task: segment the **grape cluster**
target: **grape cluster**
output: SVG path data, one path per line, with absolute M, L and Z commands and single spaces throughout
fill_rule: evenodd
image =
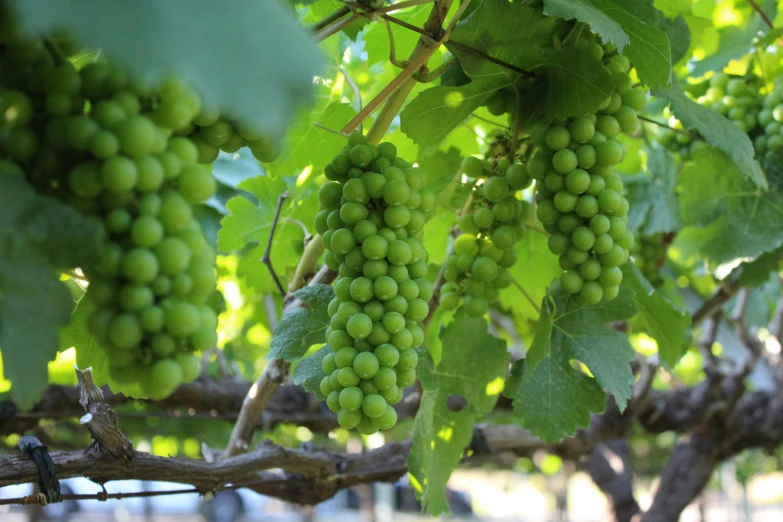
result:
M 761 105 L 757 120 L 759 126 L 754 140 L 754 144 L 758 157 L 763 160 L 765 166 L 771 162 L 775 162 L 778 154 L 783 148 L 783 84 L 777 80 L 771 92 L 762 98 Z
M 660 268 L 666 260 L 668 243 L 671 241 L 661 233 L 657 233 L 649 236 L 640 236 L 633 247 L 632 252 L 635 264 L 646 278 L 653 286 L 657 286 L 661 284 L 662 280 L 660 273 Z
M 511 285 L 512 278 L 508 270 L 518 260 L 514 246 L 524 235 L 526 230 L 525 223 L 534 215 L 531 203 L 517 198 L 518 192 L 531 186 L 532 179 L 523 163 L 511 164 L 506 158 L 494 164 L 470 155 L 463 161 L 462 171 L 473 188 L 468 204 L 458 221 L 459 234 L 453 242 L 454 254 L 446 259 L 444 275 L 446 282 L 441 288 L 439 305 L 448 310 L 453 310 L 462 303 L 466 314 L 473 317 L 483 316 L 491 303 L 497 300 L 500 290 Z
M 626 227 L 629 203 L 622 195 L 623 183 L 621 177 L 612 168 L 624 159 L 625 147 L 616 139 L 620 132 L 631 133 L 638 128 L 637 113 L 646 105 L 646 93 L 641 87 L 633 87 L 631 64 L 626 57 L 617 53 L 613 45 L 604 46 L 588 40 L 579 43 L 598 58 L 602 58 L 615 83 L 614 91 L 596 113 L 549 124 L 539 122 L 530 127 L 531 139 L 540 147 L 527 163 L 528 172 L 537 180 L 537 216 L 550 234 L 549 249 L 559 257 L 560 266 L 565 270 L 560 279 L 561 287 L 585 304 L 593 304 L 617 297 L 622 277 L 620 266 L 627 261 L 634 239 L 632 234 Z
M 112 377 L 122 383 L 139 382 L 150 397 L 163 398 L 182 382 L 196 378 L 200 361 L 191 352 L 215 346 L 217 315 L 205 302 L 215 291 L 215 254 L 204 238 L 191 208 L 214 194 L 216 184 L 208 167 L 197 164 L 198 149 L 189 139 L 171 134 L 187 127 L 202 107 L 197 92 L 171 78 L 154 91 L 135 84 L 123 69 L 105 62 L 94 62 L 77 71 L 71 63 L 51 52 L 42 39 L 4 33 L 0 39 L 0 158 L 19 169 L 37 189 L 65 201 L 101 223 L 106 232 L 97 263 L 82 268 L 90 282 L 85 298 L 94 308 L 87 325 L 108 357 Z
M 759 93 L 761 86 L 758 78 L 748 78 L 734 77 L 721 72 L 716 74 L 710 79 L 705 93 L 697 98 L 697 103 L 711 109 L 727 118 L 748 135 L 757 135 L 758 126 L 764 127 L 774 121 L 772 111 L 779 102 L 762 109 L 762 100 Z M 684 159 L 689 159 L 696 149 L 706 146 L 705 142 L 693 138 L 691 134 L 683 132 L 684 126 L 668 110 L 664 111 L 671 129 L 659 128 L 656 137 L 657 141 L 673 152 L 677 153 Z M 756 149 L 761 152 L 765 151 L 766 141 L 763 139 L 756 142 Z M 780 134 L 780 124 L 771 127 L 770 135 Z M 779 139 L 783 145 L 783 135 Z
M 424 186 L 425 173 L 396 156 L 396 149 L 392 143 L 369 144 L 359 132 L 349 136 L 348 145 L 324 170 L 328 180 L 319 190 L 320 210 L 314 223 L 326 246 L 325 264 L 339 274 L 334 286 L 336 297 L 329 303 L 328 311 L 331 321 L 326 333 L 327 342 L 334 351 L 323 360 L 322 367 L 326 375 L 319 386 L 329 408 L 337 414 L 339 424 L 347 429 L 356 428 L 363 434 L 371 434 L 380 429 L 391 429 L 398 419 L 393 405 L 402 399 L 403 389 L 414 382 L 418 357 L 415 349 L 423 343 L 424 333 L 419 323 L 429 314 L 428 300 L 433 296 L 433 288 L 428 278 L 427 253 L 421 242 L 425 221 L 434 206 L 434 194 Z
M 234 153 L 243 147 L 247 146 L 255 158 L 262 162 L 266 163 L 274 161 L 278 157 L 280 144 L 271 138 L 258 128 L 236 120 L 230 120 L 221 115 L 218 111 L 204 108 L 187 128 L 187 135 L 198 148 L 198 163 L 211 164 L 218 157 L 219 151 Z

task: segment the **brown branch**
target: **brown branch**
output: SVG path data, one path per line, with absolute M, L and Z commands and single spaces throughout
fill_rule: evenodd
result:
M 282 207 L 289 194 L 286 189 L 278 198 L 277 204 L 270 231 L 270 235 L 263 255 L 260 261 L 266 265 L 282 297 L 285 298 L 286 292 L 278 276 L 275 271 L 271 261 L 271 250 Z
M 92 369 L 82 370 L 75 369 L 78 382 L 79 402 L 86 412 L 80 419 L 80 423 L 88 428 L 93 440 L 87 452 L 100 458 L 115 460 L 127 461 L 133 458 L 133 451 L 132 444 L 121 431 L 118 425 L 116 416 L 110 405 L 106 403 L 102 391 L 95 384 L 93 380 Z
M 634 478 L 629 456 L 628 439 L 618 439 L 597 445 L 587 460 L 586 466 L 589 473 L 594 482 L 609 499 L 616 522 L 632 522 L 635 516 L 639 514 L 641 510 L 639 505 L 634 496 L 633 485 Z
M 659 486 L 650 509 L 641 518 L 641 522 L 670 522 L 678 520 L 682 511 L 699 495 L 706 485 L 720 459 L 720 455 L 716 443 L 709 437 L 699 434 L 695 434 L 686 442 L 679 444 L 674 450 L 661 475 Z
M 285 380 L 288 374 L 290 364 L 282 359 L 274 359 L 269 361 L 261 374 L 248 391 L 242 404 L 238 418 L 231 435 L 229 443 L 221 458 L 231 457 L 247 450 L 252 439 L 252 435 L 258 425 L 263 413 L 275 391 Z M 329 284 L 337 274 L 324 266 L 309 284 Z M 288 299 L 284 307 L 284 312 L 302 306 L 302 302 L 295 298 Z
M 770 29 L 774 29 L 774 24 L 764 11 L 760 7 L 755 0 L 748 0 L 748 1 L 756 12 L 758 13 Z
M 740 288 L 740 282 L 735 280 L 718 288 L 714 295 L 707 299 L 698 310 L 692 314 L 692 325 L 695 326 L 702 322 L 707 317 L 712 315 L 718 310 L 738 292 Z

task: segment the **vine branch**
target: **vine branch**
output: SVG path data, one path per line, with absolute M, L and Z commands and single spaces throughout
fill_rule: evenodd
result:
M 266 265 L 275 283 L 283 298 L 286 296 L 286 291 L 274 269 L 271 260 L 271 248 L 278 223 L 281 211 L 284 201 L 288 198 L 289 194 L 286 189 L 278 198 L 277 204 L 270 231 L 270 235 L 263 255 L 260 261 Z

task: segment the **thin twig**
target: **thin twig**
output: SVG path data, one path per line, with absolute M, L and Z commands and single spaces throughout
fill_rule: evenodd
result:
M 530 78 L 536 78 L 535 74 L 503 61 L 488 55 L 476 49 L 452 40 L 450 38 L 446 44 L 464 52 L 480 57 L 495 64 Z M 381 18 L 433 39 L 434 36 L 419 28 L 397 18 L 383 14 Z
M 270 235 L 261 262 L 266 265 L 275 283 L 283 298 L 286 296 L 286 292 L 272 265 L 270 254 L 274 236 L 278 223 L 279 218 L 283 203 L 289 194 L 287 190 L 279 196 L 275 213 L 271 226 Z
M 355 13 L 348 17 L 343 19 L 342 19 L 318 32 L 314 37 L 317 42 L 320 42 L 342 30 L 360 18 L 362 16 L 356 13 Z
M 411 59 L 410 63 L 377 95 L 342 129 L 342 133 L 351 133 L 407 81 L 422 67 L 437 49 L 437 45 L 426 49 L 417 56 Z
M 324 18 L 315 23 L 308 28 L 309 31 L 315 33 L 319 31 L 345 16 L 351 12 L 351 8 L 347 6 L 343 6 Z
M 340 64 L 339 71 L 343 76 L 346 82 L 352 90 L 354 97 L 354 105 L 357 112 L 361 110 L 362 106 L 362 99 L 360 90 L 358 86 L 348 74 L 344 66 Z
M 673 131 L 689 136 L 691 139 L 704 142 L 707 141 L 703 137 L 683 129 L 678 129 L 671 126 L 665 123 L 659 122 L 641 115 L 638 115 L 638 119 L 642 120 Z
M 407 0 L 402 2 L 398 2 L 388 6 L 377 9 L 372 12 L 376 13 L 387 13 L 396 11 L 419 5 L 430 3 L 434 3 L 436 0 Z
M 755 0 L 748 0 L 748 1 L 756 12 L 762 17 L 763 21 L 767 24 L 770 29 L 774 29 L 774 24 L 764 11 L 760 7 Z
M 495 122 L 486 118 L 479 116 L 475 114 L 471 114 L 471 117 L 499 127 L 504 128 L 510 130 L 508 126 L 498 122 Z
M 542 313 L 540 308 L 528 293 L 521 285 L 516 279 L 512 278 L 512 282 L 528 301 L 538 314 Z
M 285 218 L 284 221 L 299 227 L 303 231 L 305 242 L 308 242 L 312 237 L 306 225 L 300 221 L 296 219 L 290 218 Z
M 349 135 L 339 130 L 333 129 L 322 124 L 318 122 L 312 122 L 311 124 L 314 126 L 327 131 L 331 133 L 337 134 L 345 138 Z

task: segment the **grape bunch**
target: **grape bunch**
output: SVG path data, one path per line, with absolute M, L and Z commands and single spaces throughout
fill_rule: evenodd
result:
M 627 260 L 635 239 L 626 226 L 629 203 L 622 195 L 623 181 L 612 168 L 623 160 L 625 147 L 616 139 L 620 132 L 631 133 L 638 128 L 637 112 L 646 105 L 646 93 L 641 87 L 633 87 L 631 64 L 626 57 L 617 53 L 613 45 L 602 45 L 588 40 L 580 43 L 598 58 L 602 58 L 615 83 L 615 90 L 596 113 L 549 124 L 538 122 L 530 127 L 531 140 L 540 147 L 527 163 L 527 170 L 537 181 L 537 216 L 550 236 L 549 249 L 558 256 L 560 265 L 565 271 L 560 277 L 561 288 L 586 305 L 616 298 L 622 278 L 621 267 Z
M 266 163 L 274 161 L 278 157 L 280 144 L 265 134 L 262 130 L 237 120 L 230 120 L 223 116 L 217 111 L 204 108 L 188 126 L 182 134 L 189 137 L 198 148 L 198 162 L 208 164 L 214 162 L 221 150 L 230 153 L 234 153 L 243 147 L 247 146 L 255 158 L 262 162 Z
M 762 160 L 765 167 L 776 161 L 778 154 L 783 148 L 783 85 L 780 81 L 776 81 L 771 92 L 762 98 L 761 109 L 758 113 L 759 134 L 754 138 L 754 144 L 758 157 Z
M 508 270 L 517 260 L 515 245 L 526 233 L 525 223 L 534 215 L 531 203 L 517 198 L 518 192 L 527 188 L 533 183 L 525 165 L 521 163 L 511 164 L 506 158 L 494 164 L 469 155 L 463 162 L 462 171 L 473 188 L 464 212 L 458 220 L 459 235 L 455 239 L 453 244 L 454 254 L 448 257 L 445 263 L 444 275 L 446 282 L 441 288 L 440 305 L 447 310 L 454 310 L 462 303 L 466 314 L 472 317 L 480 317 L 486 313 L 490 304 L 497 300 L 500 290 L 511 285 L 512 278 Z
M 24 173 L 30 183 L 40 191 L 60 199 L 103 224 L 105 235 L 96 264 L 82 268 L 90 282 L 85 299 L 94 308 L 87 325 L 108 358 L 112 378 L 121 383 L 139 383 L 151 398 L 164 398 L 182 382 L 196 378 L 200 362 L 192 352 L 216 345 L 217 314 L 205 302 L 215 292 L 214 254 L 193 215 L 193 206 L 210 198 L 216 187 L 209 167 L 197 164 L 198 148 L 188 138 L 172 136 L 172 131 L 183 129 L 198 115 L 202 105 L 197 92 L 173 78 L 153 90 L 138 85 L 120 68 L 104 61 L 92 63 L 77 71 L 70 62 L 50 51 L 41 39 L 3 32 L 0 49 L 0 159 Z
M 642 235 L 638 239 L 633 247 L 632 252 L 634 259 L 636 265 L 645 277 L 653 286 L 657 286 L 661 284 L 662 280 L 659 270 L 666 260 L 668 244 L 671 242 L 671 238 L 661 233 L 657 233 L 649 236 Z
M 709 108 L 726 117 L 745 133 L 755 137 L 760 127 L 764 128 L 774 121 L 772 111 L 779 101 L 770 107 L 766 105 L 762 109 L 762 99 L 759 93 L 761 88 L 758 78 L 744 78 L 732 76 L 721 72 L 710 78 L 706 92 L 697 98 L 697 103 Z M 677 153 L 684 159 L 690 158 L 696 149 L 706 146 L 704 141 L 694 139 L 690 133 L 678 132 L 685 130 L 681 122 L 666 109 L 665 114 L 671 129 L 659 128 L 656 137 L 657 141 L 673 152 Z M 759 136 L 755 142 L 757 151 L 763 153 L 766 149 L 766 136 Z M 770 126 L 770 133 L 765 133 L 772 136 L 780 134 L 780 124 Z M 772 140 L 775 142 L 779 140 L 783 143 L 783 136 Z
M 381 429 L 390 429 L 396 424 L 397 416 L 393 405 L 402 399 L 403 389 L 415 382 L 418 357 L 415 349 L 424 341 L 424 332 L 420 324 L 429 314 L 428 300 L 433 296 L 433 287 L 428 278 L 428 255 L 421 242 L 425 220 L 434 207 L 434 193 L 424 187 L 425 173 L 396 156 L 396 149 L 392 143 L 369 144 L 361 133 L 353 133 L 348 140 L 348 146 L 324 169 L 328 181 L 319 190 L 320 210 L 315 219 L 316 230 L 322 235 L 326 249 L 325 264 L 339 274 L 334 286 L 336 297 L 329 303 L 328 312 L 331 321 L 326 333 L 327 342 L 334 352 L 325 357 L 322 367 L 326 375 L 319 386 L 328 406 L 337 416 L 339 424 L 346 429 L 357 428 L 361 434 L 371 434 Z

